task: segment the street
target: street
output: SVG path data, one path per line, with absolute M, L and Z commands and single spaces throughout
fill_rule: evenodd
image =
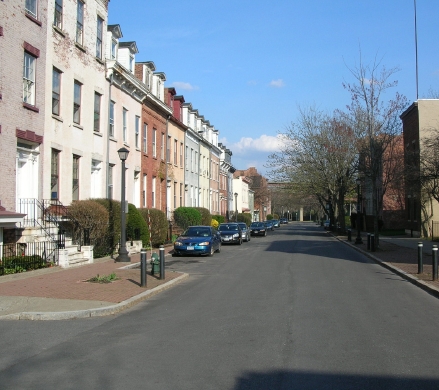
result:
M 220 253 L 210 257 L 166 257 L 167 269 L 189 273 L 189 277 L 178 285 L 155 296 L 116 316 L 66 321 L 1 321 L 0 388 L 5 389 L 242 389 L 439 389 L 439 372 L 437 366 L 439 355 L 439 300 L 375 263 L 349 246 L 339 241 L 314 224 L 297 222 L 282 226 L 265 237 L 252 237 L 250 242 L 240 245 L 223 245 Z

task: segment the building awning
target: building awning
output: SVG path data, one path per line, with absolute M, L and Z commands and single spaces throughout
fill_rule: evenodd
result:
M 17 213 L 15 212 L 7 211 L 4 207 L 0 206 L 0 227 L 14 227 L 16 223 L 23 223 L 23 218 L 27 215 L 25 214 Z

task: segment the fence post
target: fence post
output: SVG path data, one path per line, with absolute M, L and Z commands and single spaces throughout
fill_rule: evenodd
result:
M 147 252 L 146 248 L 142 248 L 140 253 L 141 261 L 141 287 L 146 287 L 147 285 L 146 269 L 147 267 Z
M 438 247 L 437 245 L 433 245 L 432 251 L 432 255 L 433 259 L 432 266 L 433 281 L 437 280 L 438 278 Z
M 423 272 L 423 265 L 422 252 L 423 244 L 422 242 L 418 242 L 418 274 L 424 273 Z
M 374 252 L 375 252 L 375 235 L 373 234 L 372 233 L 370 237 L 371 239 L 371 251 Z
M 351 241 L 351 229 L 348 229 L 347 234 L 348 232 L 348 241 Z
M 160 257 L 160 278 L 161 280 L 165 279 L 165 261 L 164 250 L 164 246 L 162 245 L 161 244 L 159 249 Z
M 367 233 L 367 250 L 370 250 L 371 246 L 371 234 L 369 233 Z

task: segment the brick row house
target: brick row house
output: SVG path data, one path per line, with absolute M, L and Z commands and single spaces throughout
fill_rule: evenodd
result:
M 226 215 L 231 205 L 224 206 L 225 199 L 230 199 L 231 183 L 224 179 L 224 171 L 232 171 L 231 152 L 218 143 L 219 132 L 172 88 L 165 88 L 166 74 L 158 71 L 152 61 L 135 61 L 139 54 L 136 41 L 124 42 L 121 25 L 107 25 L 109 0 L 18 0 L 14 2 L 0 2 L 0 22 L 0 150 L 2 158 L 1 172 L 4 185 L 0 186 L 0 244 L 46 237 L 33 223 L 46 205 L 69 206 L 73 201 L 94 198 L 121 199 L 122 166 L 117 152 L 121 147 L 130 150 L 125 165 L 125 199 L 137 207 L 161 209 L 171 221 L 175 208 L 182 206 L 196 206 L 208 208 L 212 214 Z

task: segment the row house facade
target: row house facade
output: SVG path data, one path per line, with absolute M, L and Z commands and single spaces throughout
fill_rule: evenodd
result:
M 196 206 L 208 208 L 212 214 L 224 214 L 230 207 L 223 208 L 222 203 L 225 198 L 230 198 L 231 186 L 228 180 L 220 180 L 224 167 L 224 155 L 228 156 L 230 166 L 231 151 L 226 152 L 218 144 L 218 131 L 172 88 L 165 88 L 166 75 L 162 72 L 157 72 L 154 63 L 136 61 L 139 52 L 135 41 L 124 42 L 121 26 L 108 24 L 108 0 L 21 0 L 14 2 L 0 2 L 0 14 L 9 16 L 0 20 L 0 152 L 2 156 L 2 176 L 4 185 L 0 186 L 0 245 L 6 236 L 9 243 L 20 238 L 15 227 L 33 212 L 22 206 L 32 199 L 36 202 L 47 200 L 69 206 L 73 201 L 94 198 L 121 199 L 122 165 L 118 155 L 119 148 L 127 148 L 129 152 L 125 165 L 126 186 L 124 190 L 126 200 L 138 207 L 161 209 L 172 220 L 172 211 L 181 206 Z
M 234 210 L 233 201 L 233 175 L 236 170 L 232 163 L 232 151 L 225 146 L 221 143 L 218 144 L 220 151 L 220 167 L 219 178 L 220 182 L 219 186 L 220 198 L 220 215 L 226 216 L 226 218 L 228 221 L 230 212 Z

